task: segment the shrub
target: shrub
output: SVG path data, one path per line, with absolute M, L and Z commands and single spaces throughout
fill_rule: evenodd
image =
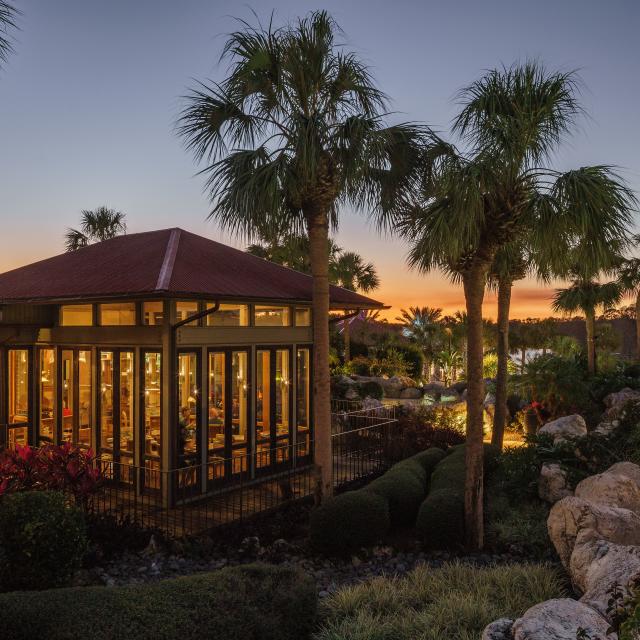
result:
M 415 522 L 417 512 L 426 494 L 426 480 L 421 480 L 415 473 L 409 465 L 395 467 L 371 483 L 364 489 L 384 498 L 388 505 L 391 523 L 398 526 L 409 525 Z M 421 466 L 415 465 L 421 471 L 424 477 L 424 472 Z
M 425 488 L 430 474 L 427 474 L 427 470 L 420 461 L 416 460 L 416 456 L 404 460 L 395 464 L 385 475 L 386 475 L 398 472 L 408 473 L 418 480 Z
M 564 596 L 564 582 L 559 571 L 549 565 L 533 564 L 481 567 L 456 562 L 447 564 L 440 568 L 420 566 L 403 579 L 378 577 L 359 585 L 343 588 L 321 602 L 321 627 L 316 636 L 317 640 L 382 640 L 418 638 L 422 640 L 477 640 L 488 623 L 500 618 L 518 618 L 533 605 L 546 600 Z
M 377 358 L 371 362 L 370 370 L 372 375 L 377 376 L 387 376 L 391 377 L 395 376 L 404 377 L 408 376 L 409 367 L 402 353 L 397 348 L 393 347 L 388 349 L 382 358 Z
M 364 376 L 370 376 L 370 368 L 371 362 L 368 357 L 362 356 L 356 356 L 344 365 L 345 370 L 348 374 Z
M 322 553 L 341 555 L 378 542 L 390 528 L 389 507 L 385 499 L 370 491 L 360 490 L 358 491 L 349 491 L 329 499 L 313 511 L 310 518 L 310 540 L 313 547 Z
M 64 495 L 58 492 L 26 491 L 3 496 L 0 502 L 0 582 L 4 590 L 17 589 L 44 589 L 65 584 L 79 566 L 87 546 L 86 530 L 82 512 L 74 506 L 67 504 Z
M 359 383 L 358 387 L 358 391 L 361 398 L 371 397 L 380 400 L 384 397 L 384 392 L 382 387 L 377 381 L 372 380 Z
M 417 462 L 425 469 L 428 477 L 432 476 L 433 471 L 437 465 L 446 455 L 443 450 L 435 447 L 432 447 L 413 456 L 410 460 Z
M 429 492 L 418 512 L 416 527 L 419 536 L 428 547 L 435 548 L 453 548 L 458 546 L 462 543 L 464 536 L 464 508 L 465 464 L 465 445 L 460 445 L 453 448 L 452 453 L 444 458 L 436 467 L 431 477 L 431 484 Z M 485 444 L 484 449 L 485 454 L 484 459 L 486 473 L 495 466 L 496 448 Z
M 309 638 L 315 620 L 317 596 L 314 581 L 291 568 L 255 564 L 223 569 L 212 573 L 188 576 L 150 584 L 111 588 L 87 587 L 0 595 L 0 621 L 4 637 L 19 640 L 42 638 L 49 640 L 69 640 L 86 637 L 96 640 L 156 640 L 174 638 L 208 638 L 220 632 L 227 640 L 295 640 Z
M 0 453 L 0 496 L 6 493 L 30 490 L 43 490 L 60 491 L 72 496 L 78 504 L 84 504 L 89 497 L 97 491 L 102 479 L 91 450 L 85 450 L 66 442 L 62 445 L 45 445 L 39 448 L 17 446 L 15 450 L 6 450 Z
M 393 346 L 393 348 L 402 358 L 405 364 L 406 370 L 406 375 L 417 380 L 421 379 L 423 375 L 424 359 L 425 361 L 424 355 L 418 346 L 410 344 L 398 344 Z

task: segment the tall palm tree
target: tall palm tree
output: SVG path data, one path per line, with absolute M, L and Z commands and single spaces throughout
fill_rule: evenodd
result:
M 330 261 L 329 268 L 329 278 L 332 283 L 352 291 L 360 291 L 364 293 L 369 293 L 379 287 L 380 281 L 373 264 L 365 262 L 361 256 L 354 252 L 346 252 L 338 251 Z M 344 356 L 345 363 L 350 360 L 350 318 L 343 320 Z
M 0 0 L 0 69 L 6 61 L 9 55 L 13 50 L 12 43 L 9 34 L 11 30 L 17 28 L 16 19 L 20 12 L 12 5 L 2 0 Z
M 623 293 L 618 283 L 614 282 L 599 283 L 595 279 L 577 276 L 569 287 L 557 290 L 553 300 L 552 306 L 555 312 L 574 313 L 580 310 L 585 316 L 588 368 L 589 374 L 596 374 L 596 351 L 595 340 L 596 332 L 595 321 L 598 308 L 608 309 L 616 304 L 621 300 Z
M 483 545 L 483 411 L 484 385 L 482 377 L 483 336 L 482 306 L 487 278 L 498 249 L 519 238 L 528 237 L 537 254 L 543 254 L 544 261 L 557 259 L 580 235 L 588 235 L 596 254 L 607 252 L 610 240 L 626 236 L 635 196 L 609 166 L 584 167 L 563 174 L 544 166 L 582 112 L 576 98 L 576 79 L 572 73 L 550 73 L 535 62 L 491 71 L 459 93 L 461 108 L 452 128 L 462 141 L 462 151 L 433 134 L 424 156 L 424 172 L 419 192 L 413 190 L 386 211 L 387 224 L 395 223 L 411 244 L 409 264 L 424 272 L 437 268 L 463 284 L 468 318 L 467 367 L 467 429 L 465 507 L 466 543 L 471 550 Z
M 624 260 L 617 270 L 617 281 L 619 285 L 624 292 L 635 296 L 636 343 L 636 358 L 640 360 L 640 258 L 635 257 Z M 635 236 L 634 240 L 636 244 L 640 243 L 640 236 Z
M 99 207 L 94 210 L 83 210 L 81 213 L 81 222 L 80 229 L 69 228 L 65 235 L 67 251 L 74 251 L 95 242 L 100 242 L 117 236 L 126 234 L 126 214 L 103 206 Z
M 431 365 L 435 358 L 442 348 L 443 320 L 441 308 L 426 307 L 409 307 L 409 309 L 401 309 L 401 314 L 395 320 L 403 325 L 403 331 L 410 341 L 420 348 L 424 356 L 424 368 L 428 376 L 431 369 Z M 449 351 L 451 351 L 451 345 L 449 341 Z
M 329 230 L 337 227 L 341 208 L 347 203 L 359 209 L 375 210 L 383 200 L 391 203 L 411 180 L 419 158 L 423 129 L 411 123 L 385 127 L 387 98 L 375 85 L 367 67 L 335 40 L 341 33 L 333 19 L 324 11 L 317 11 L 281 28 L 241 22 L 240 29 L 230 35 L 221 56 L 230 63 L 227 77 L 223 82 L 202 84 L 190 93 L 178 124 L 180 134 L 197 161 L 205 160 L 206 183 L 213 206 L 210 216 L 226 229 L 252 238 L 258 229 L 287 227 L 291 233 L 306 233 L 309 240 L 313 308 L 315 460 L 318 472 L 317 498 L 332 494 L 332 479 L 329 350 L 329 267 L 328 244 Z

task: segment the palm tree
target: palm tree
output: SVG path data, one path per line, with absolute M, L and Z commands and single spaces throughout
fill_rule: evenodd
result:
M 491 441 L 493 445 L 502 448 L 508 413 L 507 403 L 509 374 L 508 367 L 510 353 L 509 346 L 509 322 L 511 295 L 514 282 L 525 277 L 529 263 L 525 254 L 524 248 L 521 242 L 513 242 L 502 247 L 497 251 L 489 273 L 489 286 L 497 290 L 498 298 L 497 323 L 497 372 L 495 390 L 495 407 Z
M 9 54 L 14 50 L 8 33 L 13 29 L 17 28 L 16 21 L 19 11 L 13 6 L 3 0 L 0 0 L 0 68 L 6 61 Z
M 126 234 L 126 214 L 103 206 L 99 207 L 94 210 L 83 210 L 81 213 L 81 221 L 80 230 L 69 228 L 65 235 L 67 251 L 74 251 L 95 242 L 100 242 L 121 235 Z
M 360 291 L 364 293 L 368 293 L 378 288 L 380 283 L 376 270 L 372 263 L 365 263 L 362 257 L 354 252 L 343 252 L 339 249 L 330 261 L 329 268 L 329 278 L 332 283 L 352 291 Z M 350 318 L 346 318 L 343 322 L 344 352 L 344 359 L 346 363 L 350 360 Z
M 408 309 L 401 309 L 401 314 L 395 320 L 403 325 L 403 332 L 411 342 L 417 345 L 424 355 L 424 368 L 429 376 L 431 365 L 442 346 L 439 336 L 443 331 L 442 308 L 434 308 L 426 307 L 412 307 Z M 451 351 L 451 336 L 449 336 L 449 351 Z
M 640 360 L 640 258 L 634 257 L 623 260 L 617 271 L 617 281 L 624 293 L 635 295 L 636 344 L 636 358 Z M 640 242 L 640 235 L 634 238 L 636 244 Z
M 563 312 L 568 314 L 581 311 L 585 317 L 588 367 L 589 374 L 595 374 L 596 370 L 595 324 L 596 312 L 598 308 L 608 309 L 618 303 L 622 297 L 623 293 L 618 283 L 614 282 L 599 283 L 593 278 L 587 278 L 583 276 L 577 276 L 569 287 L 557 290 L 552 304 L 553 310 L 557 312 Z
M 213 206 L 210 214 L 222 227 L 250 238 L 260 229 L 287 229 L 293 234 L 306 234 L 309 240 L 309 258 L 313 280 L 314 398 L 315 454 L 319 480 L 316 495 L 320 498 L 332 493 L 329 345 L 329 265 L 328 246 L 329 230 L 337 228 L 341 207 L 347 203 L 359 209 L 376 210 L 382 201 L 391 203 L 413 178 L 420 152 L 424 129 L 409 123 L 385 127 L 387 98 L 375 85 L 368 70 L 353 53 L 347 52 L 335 41 L 341 30 L 325 11 L 315 11 L 291 24 L 278 28 L 241 22 L 240 29 L 230 35 L 221 56 L 229 62 L 228 77 L 221 83 L 201 84 L 189 94 L 178 124 L 180 134 L 197 161 L 205 161 L 206 184 Z
M 483 337 L 482 306 L 489 271 L 499 249 L 516 239 L 526 237 L 543 263 L 557 261 L 579 237 L 587 234 L 596 253 L 606 253 L 612 239 L 625 237 L 630 223 L 634 195 L 608 166 L 583 167 L 563 174 L 543 166 L 582 113 L 576 98 L 576 79 L 572 73 L 550 73 L 535 62 L 508 68 L 493 70 L 460 92 L 459 101 L 463 105 L 452 127 L 464 146 L 462 151 L 433 134 L 424 154 L 424 173 L 420 184 L 385 211 L 388 226 L 394 223 L 411 244 L 409 264 L 424 272 L 438 268 L 463 284 L 468 318 L 467 369 L 467 429 L 465 507 L 466 543 L 471 550 L 483 545 L 483 410 L 484 388 L 482 376 Z

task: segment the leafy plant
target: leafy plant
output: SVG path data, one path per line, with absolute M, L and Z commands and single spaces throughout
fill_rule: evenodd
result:
M 5 590 L 22 589 L 45 589 L 66 584 L 80 564 L 87 545 L 86 529 L 82 512 L 76 507 L 69 504 L 63 493 L 47 491 L 25 491 L 2 496 L 0 500 L 0 583 Z

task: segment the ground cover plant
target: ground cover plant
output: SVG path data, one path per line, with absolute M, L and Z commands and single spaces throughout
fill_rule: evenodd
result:
M 13 640 L 32 640 L 37 637 L 52 640 L 76 640 L 87 636 L 95 640 L 167 640 L 175 638 L 207 638 L 221 632 L 226 640 L 303 640 L 308 637 L 315 623 L 317 596 L 313 580 L 290 568 L 254 564 L 168 580 L 152 584 L 109 588 L 87 587 L 34 592 L 17 592 L 0 595 L 0 625 L 3 637 Z
M 404 579 L 378 578 L 361 585 L 342 589 L 322 602 L 320 610 L 322 625 L 314 640 L 403 640 L 413 638 L 424 640 L 479 640 L 484 626 L 501 617 L 517 618 L 536 603 L 564 595 L 564 581 L 557 569 L 545 564 L 523 564 L 489 567 L 480 567 L 456 562 L 444 565 L 440 570 L 423 566 L 416 569 Z

